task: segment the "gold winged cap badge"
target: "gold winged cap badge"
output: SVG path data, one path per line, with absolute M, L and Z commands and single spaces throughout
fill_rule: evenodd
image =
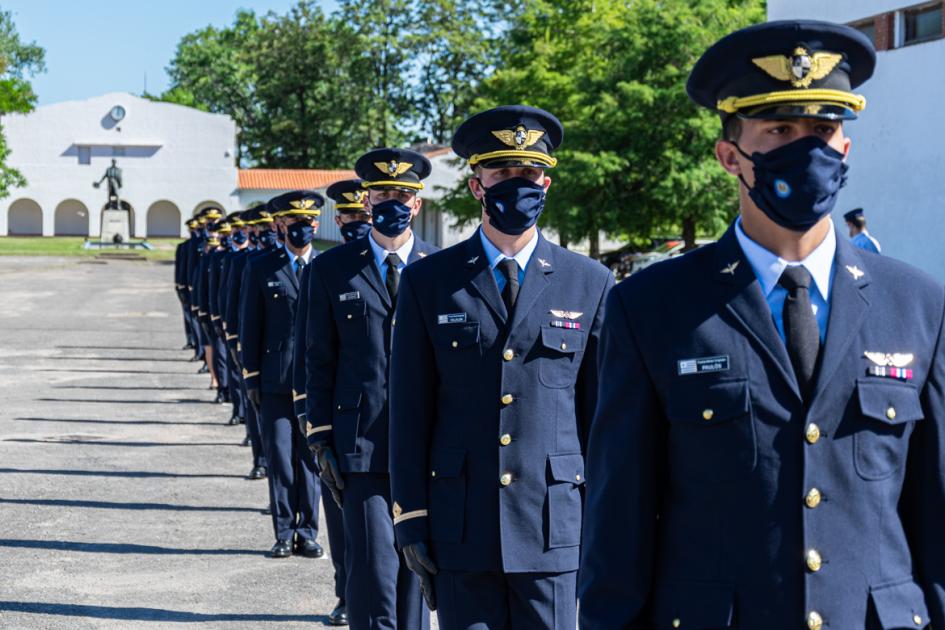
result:
M 780 81 L 790 81 L 794 88 L 807 88 L 816 80 L 821 80 L 829 75 L 843 59 L 843 55 L 837 53 L 823 52 L 812 53 L 802 46 L 798 46 L 790 57 L 777 55 L 755 58 L 751 61 L 770 76 Z
M 543 137 L 545 132 L 538 130 L 530 130 L 519 124 L 514 130 L 495 130 L 491 133 L 504 144 L 518 150 L 522 150 L 533 145 Z
M 403 174 L 409 170 L 413 165 L 412 163 L 404 162 L 399 162 L 395 160 L 391 160 L 390 162 L 375 162 L 374 165 L 381 171 L 392 177 L 395 177 Z

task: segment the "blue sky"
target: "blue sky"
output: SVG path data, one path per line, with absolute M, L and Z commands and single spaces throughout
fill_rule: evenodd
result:
M 149 93 L 160 93 L 167 87 L 168 78 L 164 69 L 172 58 L 178 41 L 183 35 L 208 25 L 229 26 L 239 8 L 248 8 L 261 15 L 268 12 L 285 13 L 296 0 L 0 0 L 0 9 L 11 12 L 22 40 L 35 42 L 46 50 L 46 72 L 34 77 L 33 84 L 40 105 L 85 98 L 113 91 L 124 91 L 139 94 L 144 90 L 145 74 Z M 329 12 L 336 7 L 335 0 L 320 0 L 320 4 Z

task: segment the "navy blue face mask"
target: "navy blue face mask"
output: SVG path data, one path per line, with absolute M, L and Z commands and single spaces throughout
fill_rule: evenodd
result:
M 225 249 L 230 249 L 231 245 L 231 239 L 229 236 L 225 236 L 220 239 L 220 245 L 222 249 L 227 250 Z
M 535 224 L 544 207 L 545 195 L 545 186 L 524 178 L 510 178 L 485 189 L 483 203 L 491 225 L 504 234 L 519 236 Z
M 373 227 L 377 229 L 381 234 L 390 238 L 396 237 L 404 232 L 410 224 L 411 216 L 411 208 L 396 199 L 391 199 L 372 206 Z
M 247 242 L 247 236 L 245 232 L 239 231 L 232 235 L 231 239 L 236 245 L 240 246 Z
M 256 234 L 257 233 L 251 232 L 248 237 L 251 245 L 255 247 L 258 243 L 258 238 Z
M 840 189 L 846 184 L 848 166 L 843 160 L 844 156 L 817 136 L 807 136 L 766 153 L 756 152 L 749 156 L 736 144 L 737 150 L 754 164 L 755 185 L 750 188 L 740 174 L 739 176 L 756 206 L 764 212 L 766 216 L 781 227 L 800 232 L 807 231 L 834 209 Z
M 271 248 L 275 247 L 277 242 L 275 233 L 271 229 L 266 229 L 261 232 L 258 236 L 258 241 L 263 247 L 267 248 Z
M 288 233 L 288 241 L 293 247 L 301 249 L 310 244 L 314 238 L 315 234 L 315 229 L 313 225 L 302 222 L 292 223 L 287 229 Z
M 346 243 L 363 237 L 372 229 L 372 225 L 368 221 L 359 220 L 342 224 L 340 231 Z

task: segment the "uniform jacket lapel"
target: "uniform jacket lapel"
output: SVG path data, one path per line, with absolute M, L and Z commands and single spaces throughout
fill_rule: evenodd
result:
M 356 263 L 359 267 L 359 273 L 379 295 L 381 299 L 388 309 L 392 308 L 392 303 L 386 287 L 383 282 L 378 268 L 375 262 L 372 248 L 367 236 L 357 241 L 359 245 L 357 249 L 357 259 Z
M 529 261 L 525 271 L 524 279 L 515 304 L 512 324 L 509 330 L 514 331 L 522 321 L 526 319 L 530 311 L 543 292 L 551 283 L 549 276 L 554 271 L 552 247 L 539 231 L 538 243 Z
M 466 264 L 469 275 L 469 281 L 475 292 L 479 294 L 497 319 L 504 324 L 508 318 L 507 310 L 498 290 L 494 275 L 484 251 L 478 230 L 471 238 L 466 241 Z
M 870 278 L 863 260 L 855 248 L 845 238 L 838 238 L 832 282 L 829 299 L 830 309 L 827 328 L 815 390 L 814 399 L 822 393 L 849 350 L 851 342 L 858 334 L 866 318 L 869 306 L 865 288 L 870 284 Z
M 766 356 L 774 363 L 785 382 L 798 398 L 801 397 L 791 362 L 784 343 L 781 339 L 774 324 L 771 312 L 756 276 L 737 241 L 733 224 L 716 245 L 715 268 L 707 271 L 715 280 L 729 289 L 725 295 L 726 307 L 740 327 L 759 345 Z
M 297 292 L 299 287 L 298 279 L 294 271 L 291 258 L 284 250 L 279 254 L 282 263 L 278 270 L 290 287 L 291 285 Z

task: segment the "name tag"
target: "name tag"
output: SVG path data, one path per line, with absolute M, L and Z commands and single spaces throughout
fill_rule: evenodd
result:
M 269 281 L 268 283 L 268 287 L 281 287 L 283 286 L 283 282 L 279 281 Z
M 467 319 L 467 313 L 464 312 L 462 313 L 442 314 L 437 317 L 438 324 L 466 323 Z
M 361 295 L 359 291 L 354 291 L 346 293 L 339 294 L 338 298 L 340 302 L 344 302 L 349 301 L 360 299 Z
M 678 376 L 686 375 L 727 371 L 730 369 L 730 359 L 728 355 L 719 356 L 693 359 L 682 360 L 677 362 L 678 372 Z

